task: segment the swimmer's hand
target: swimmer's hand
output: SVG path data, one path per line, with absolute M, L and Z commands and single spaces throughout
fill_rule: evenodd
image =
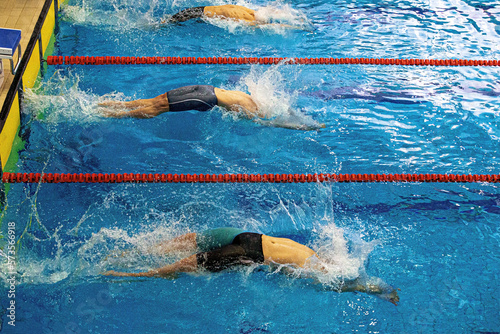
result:
M 366 282 L 366 280 L 362 279 L 358 277 L 358 278 L 352 281 L 347 282 L 342 286 L 341 291 L 344 292 L 355 292 L 357 291 L 373 295 L 375 295 L 384 300 L 386 300 L 397 306 L 397 304 L 400 300 L 397 292 L 401 289 L 396 289 L 384 283 L 378 278 L 371 278 L 372 282 Z
M 306 25 L 308 26 L 294 25 L 287 24 L 273 23 L 268 23 L 266 24 L 261 24 L 262 27 L 268 27 L 285 28 L 291 30 L 300 30 L 305 31 L 310 33 L 314 33 L 314 29 L 312 26 Z
M 323 123 L 319 123 L 309 117 L 294 109 L 290 108 L 288 111 L 288 116 L 285 116 L 281 122 L 277 122 L 277 126 L 290 129 L 301 130 L 306 131 L 319 130 L 327 126 Z
M 282 121 L 257 119 L 256 122 L 263 125 L 268 126 L 288 129 L 295 130 L 310 131 L 315 130 L 319 130 L 326 127 L 325 123 L 305 124 L 298 123 L 292 122 Z
M 394 289 L 392 292 L 388 293 L 384 293 L 379 295 L 379 297 L 390 302 L 396 306 L 397 306 L 400 299 L 399 298 L 397 291 L 401 291 L 399 288 L 398 289 Z
M 297 130 L 310 131 L 315 130 L 319 130 L 323 128 L 326 128 L 326 125 L 323 123 L 317 123 L 319 124 L 307 125 L 309 124 L 296 125 L 292 127 L 288 127 L 288 128 Z
M 379 286 L 367 284 L 368 289 L 367 293 L 376 295 L 380 298 L 384 300 L 386 300 L 397 306 L 400 299 L 399 298 L 397 290 L 398 291 L 402 291 L 398 288 L 396 289 L 391 287 L 387 288 L 387 287 L 383 288 Z
M 295 130 L 310 131 L 315 130 L 319 130 L 327 126 L 323 123 L 319 123 L 307 116 L 293 109 L 289 109 L 287 115 L 280 115 L 272 119 L 255 118 L 255 121 L 261 124 L 268 126 L 290 129 Z M 257 116 L 262 117 L 262 114 Z

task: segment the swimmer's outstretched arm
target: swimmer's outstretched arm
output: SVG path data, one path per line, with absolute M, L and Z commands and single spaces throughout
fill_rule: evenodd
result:
M 326 127 L 327 126 L 323 123 L 312 124 L 312 125 L 298 123 L 290 122 L 282 121 L 284 122 L 278 122 L 274 123 L 269 121 L 263 120 L 258 120 L 257 122 L 262 124 L 264 125 L 268 125 L 274 127 L 296 130 L 306 131 L 319 130 Z
M 227 90 L 219 88 L 215 88 L 214 91 L 217 97 L 218 105 L 239 115 L 245 118 L 253 120 L 258 123 L 263 125 L 298 130 L 317 130 L 321 128 L 325 128 L 325 124 L 318 123 L 313 125 L 309 125 L 303 124 L 299 121 L 295 122 L 292 120 L 271 121 L 265 118 L 269 117 L 257 104 L 252 98 L 251 96 L 241 91 Z M 290 110 L 289 112 L 291 117 L 295 117 L 294 111 Z
M 400 291 L 400 289 L 396 289 L 384 282 L 379 278 L 374 277 L 370 277 L 365 279 L 358 278 L 352 281 L 344 283 L 341 289 L 341 292 L 361 292 L 378 296 L 378 297 L 388 301 L 397 306 L 397 304 L 399 301 L 399 297 L 397 291 Z
M 172 264 L 159 268 L 145 272 L 133 273 L 122 272 L 118 272 L 111 270 L 101 274 L 107 276 L 132 277 L 167 277 L 173 274 L 184 272 L 194 272 L 198 269 L 196 255 L 191 256 L 181 260 Z

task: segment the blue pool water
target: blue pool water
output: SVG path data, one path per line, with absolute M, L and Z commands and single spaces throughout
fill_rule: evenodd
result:
M 500 332 L 499 247 L 500 192 L 494 184 L 364 184 L 11 184 L 1 230 L 6 236 L 9 221 L 15 223 L 18 246 L 16 257 L 19 284 L 15 287 L 16 327 L 8 326 L 9 283 L 1 289 L 2 333 L 116 333 L 120 332 L 179 333 L 337 333 L 360 332 L 387 333 L 473 333 Z M 110 173 L 446 173 L 499 174 L 500 80 L 499 68 L 451 68 L 344 65 L 340 66 L 159 65 L 155 66 L 56 66 L 45 68 L 41 88 L 25 93 L 22 134 L 26 141 L 17 166 L 21 172 Z M 246 27 L 220 22 L 189 22 L 173 26 L 158 25 L 162 18 L 188 7 L 223 3 L 182 1 L 72 0 L 62 8 L 54 55 L 343 57 L 500 59 L 500 6 L 496 2 L 447 0 L 433 1 L 298 1 L 271 4 L 290 22 L 304 30 Z M 104 278 L 98 274 L 106 270 L 143 271 L 174 261 L 186 254 L 158 257 L 144 251 L 150 244 L 182 234 L 220 226 L 232 226 L 277 236 L 288 237 L 320 250 L 321 255 L 339 264 L 327 285 L 263 270 L 229 272 L 212 275 L 182 275 L 177 280 Z M 272 114 L 270 125 L 238 118 L 218 108 L 204 113 L 192 112 L 164 114 L 152 120 L 107 119 L 100 116 L 97 102 L 153 97 L 173 88 L 192 84 L 205 84 L 248 92 Z M 399 307 L 367 294 L 337 293 L 338 281 L 365 272 L 401 289 Z M 301 111 L 296 122 L 326 124 L 322 131 L 297 131 L 279 128 L 289 109 Z M 266 2 L 238 2 L 256 9 Z M 114 256 L 124 249 L 136 250 L 125 257 Z M 7 282 L 6 261 L 2 260 L 2 279 Z

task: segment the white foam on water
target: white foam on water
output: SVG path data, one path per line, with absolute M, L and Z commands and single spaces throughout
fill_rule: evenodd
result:
M 108 1 L 105 9 L 100 8 L 103 2 L 99 2 L 82 0 L 81 3 L 73 5 L 63 5 L 61 9 L 61 15 L 63 20 L 68 21 L 75 24 L 82 25 L 98 26 L 105 29 L 125 30 L 151 28 L 159 26 L 160 22 L 160 18 L 156 17 L 155 11 L 164 7 L 164 3 L 160 4 L 158 0 L 149 1 L 147 4 L 139 4 L 136 2 L 125 3 L 122 1 Z
M 38 121 L 56 124 L 60 122 L 77 122 L 81 123 L 92 122 L 96 122 L 102 120 L 103 115 L 99 112 L 98 104 L 103 101 L 110 100 L 124 100 L 123 94 L 117 93 L 106 94 L 102 96 L 95 94 L 90 91 L 85 91 L 79 88 L 80 79 L 78 75 L 70 72 L 68 75 L 64 75 L 58 70 L 50 79 L 45 82 L 43 86 L 32 89 L 26 89 L 23 101 L 24 106 L 23 112 L 30 114 L 40 120 Z
M 295 81 L 299 73 L 295 73 L 293 78 L 285 77 L 281 72 L 281 64 L 268 67 L 256 66 L 252 66 L 249 74 L 241 78 L 240 82 L 235 89 L 248 92 L 258 107 L 259 111 L 263 116 L 254 118 L 254 121 L 260 124 L 268 126 L 305 130 L 318 130 L 324 126 L 303 112 L 298 110 L 300 106 L 295 105 L 299 91 L 293 91 L 288 88 L 290 83 Z

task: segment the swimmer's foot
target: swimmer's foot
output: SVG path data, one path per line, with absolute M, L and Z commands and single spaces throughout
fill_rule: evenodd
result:
M 99 112 L 103 117 L 112 118 L 120 118 L 121 116 L 124 112 L 120 110 L 114 109 L 109 109 L 101 108 L 99 111 Z
M 127 109 L 126 106 L 125 102 L 117 101 L 106 101 L 98 103 L 98 111 L 101 115 L 105 117 L 114 118 L 118 116 L 122 111 L 123 109 Z

